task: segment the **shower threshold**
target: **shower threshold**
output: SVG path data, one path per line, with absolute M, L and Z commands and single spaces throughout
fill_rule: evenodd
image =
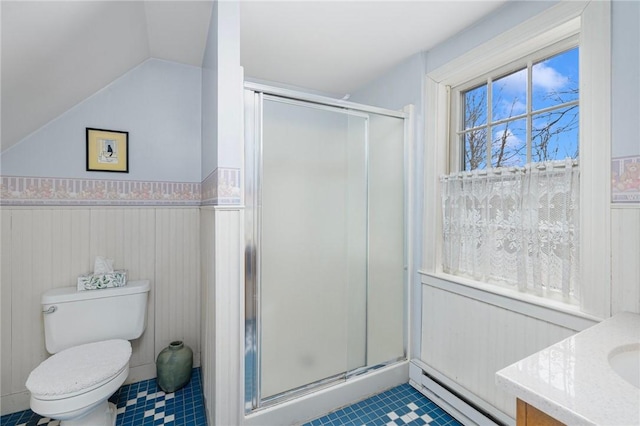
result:
M 407 361 L 406 357 L 399 358 L 371 366 L 362 367 L 346 372 L 340 373 L 330 377 L 302 386 L 262 399 L 259 407 L 249 410 L 248 412 L 255 412 L 261 409 L 272 407 L 279 404 L 335 386 L 340 384 L 349 382 L 349 380 L 366 375 L 382 368 Z

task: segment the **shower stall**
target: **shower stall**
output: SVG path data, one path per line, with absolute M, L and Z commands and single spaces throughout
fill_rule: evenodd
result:
M 245 366 L 245 410 L 250 413 L 332 386 L 345 383 L 407 359 L 407 311 L 406 178 L 405 171 L 407 114 L 249 83 L 245 83 L 245 309 L 246 313 Z

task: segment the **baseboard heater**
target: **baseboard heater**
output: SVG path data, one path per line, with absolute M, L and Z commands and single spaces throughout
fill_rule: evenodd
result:
M 410 384 L 427 397 L 446 411 L 465 426 L 492 426 L 515 425 L 514 420 L 503 413 L 491 413 L 476 404 L 472 402 L 450 387 L 444 384 L 442 379 L 434 376 L 436 374 L 430 374 L 428 367 L 420 362 L 412 360 L 410 364 Z

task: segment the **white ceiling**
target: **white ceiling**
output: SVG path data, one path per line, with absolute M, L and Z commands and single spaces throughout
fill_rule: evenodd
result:
M 3 151 L 147 59 L 160 58 L 201 67 L 212 4 L 211 0 L 185 1 L 4 1 L 0 3 L 2 33 L 1 76 L 2 91 L 1 130 Z M 328 93 L 343 94 L 350 93 L 379 76 L 405 58 L 417 52 L 429 49 L 502 5 L 507 0 L 443 1 L 241 1 L 241 61 L 247 77 L 284 83 Z
M 241 61 L 247 76 L 313 89 L 327 93 L 342 94 L 350 93 L 370 82 L 406 58 L 418 52 L 427 50 L 457 33 L 505 3 L 505 0 L 447 1 L 390 1 L 262 1 L 241 3 Z

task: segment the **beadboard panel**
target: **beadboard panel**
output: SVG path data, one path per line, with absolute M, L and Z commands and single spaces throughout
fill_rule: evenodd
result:
M 128 270 L 128 280 L 149 279 L 151 284 L 148 306 L 147 328 L 142 337 L 132 342 L 133 352 L 130 364 L 134 371 L 153 377 L 155 357 L 162 348 L 177 335 L 194 349 L 194 362 L 199 363 L 199 296 L 200 292 L 199 269 L 199 207 L 119 208 L 101 207 L 97 208 L 49 207 L 9 208 L 3 207 L 0 211 L 2 215 L 2 378 L 2 414 L 27 408 L 24 404 L 25 382 L 30 371 L 49 355 L 45 350 L 40 298 L 42 293 L 51 288 L 75 285 L 77 275 L 93 270 L 93 261 L 97 255 L 113 258 L 116 268 Z
M 88 256 L 90 241 L 89 233 L 91 217 L 89 210 L 50 210 L 55 225 L 52 229 L 54 246 L 52 248 L 53 287 L 59 287 L 73 285 L 76 281 L 79 271 L 89 272 L 92 268 L 91 260 Z
M 155 263 L 156 267 L 155 280 L 156 298 L 155 302 L 156 316 L 155 356 L 172 341 L 181 340 L 193 350 L 196 355 L 200 352 L 200 321 L 199 288 L 189 283 L 199 282 L 200 249 L 199 232 L 200 225 L 198 209 L 183 210 L 178 208 L 156 211 L 156 258 Z
M 244 393 L 242 363 L 244 352 L 244 322 L 242 305 L 244 304 L 243 243 L 243 211 L 236 209 L 216 208 L 215 225 L 215 330 L 209 336 L 215 339 L 215 356 L 216 380 L 211 387 L 215 398 L 215 408 L 212 424 L 217 425 L 240 425 L 244 406 Z
M 127 280 L 149 279 L 151 287 L 148 298 L 147 329 L 140 338 L 132 342 L 133 352 L 130 362 L 130 367 L 136 367 L 154 362 L 154 333 L 148 333 L 149 330 L 155 330 L 155 299 L 157 293 L 155 275 L 155 221 L 156 209 L 134 208 L 108 208 L 106 209 L 91 209 L 91 227 L 90 244 L 88 255 L 90 264 L 88 270 L 94 269 L 92 263 L 96 256 L 112 257 L 115 269 L 127 269 Z
M 510 416 L 515 418 L 515 401 L 514 397 L 498 389 L 495 384 L 495 372 L 541 349 L 572 335 L 575 331 L 482 302 L 423 284 L 422 340 L 421 360 L 478 397 Z
M 24 383 L 30 371 L 48 356 L 44 346 L 44 336 L 40 300 L 42 293 L 48 289 L 65 286 L 74 282 L 78 274 L 71 271 L 72 267 L 85 263 L 88 250 L 90 216 L 88 210 L 76 210 L 65 212 L 47 209 L 33 209 L 31 210 L 14 210 L 2 212 L 10 216 L 10 228 L 8 232 L 11 240 L 8 248 L 11 273 L 7 284 L 11 289 L 11 377 L 9 393 L 15 393 L 25 390 Z M 82 267 L 79 271 L 86 272 L 87 267 Z M 69 231 L 64 236 L 63 231 Z
M 215 295 L 214 286 L 215 266 L 214 262 L 215 256 L 215 235 L 214 230 L 215 222 L 215 212 L 213 207 L 202 207 L 200 216 L 201 286 L 201 366 L 203 391 L 207 413 L 207 418 L 212 419 L 214 397 L 212 387 L 215 382 L 215 369 L 212 361 L 215 355 L 215 341 L 212 337 L 215 329 Z
M 243 412 L 244 396 L 242 362 L 244 351 L 244 321 L 242 317 L 244 298 L 243 286 L 244 282 L 243 267 L 243 210 L 237 207 L 203 207 L 201 211 L 201 235 L 203 294 L 203 354 L 202 358 L 203 388 L 208 419 L 211 424 L 229 425 L 240 424 Z
M 4 395 L 11 393 L 11 358 L 12 350 L 11 327 L 11 317 L 12 313 L 11 304 L 12 297 L 11 276 L 11 214 L 1 209 L 0 210 L 0 300 L 0 336 L 1 340 L 0 349 L 0 363 L 1 367 L 0 384 L 0 394 Z
M 612 226 L 612 314 L 624 311 L 640 313 L 640 208 L 612 208 L 611 214 Z

